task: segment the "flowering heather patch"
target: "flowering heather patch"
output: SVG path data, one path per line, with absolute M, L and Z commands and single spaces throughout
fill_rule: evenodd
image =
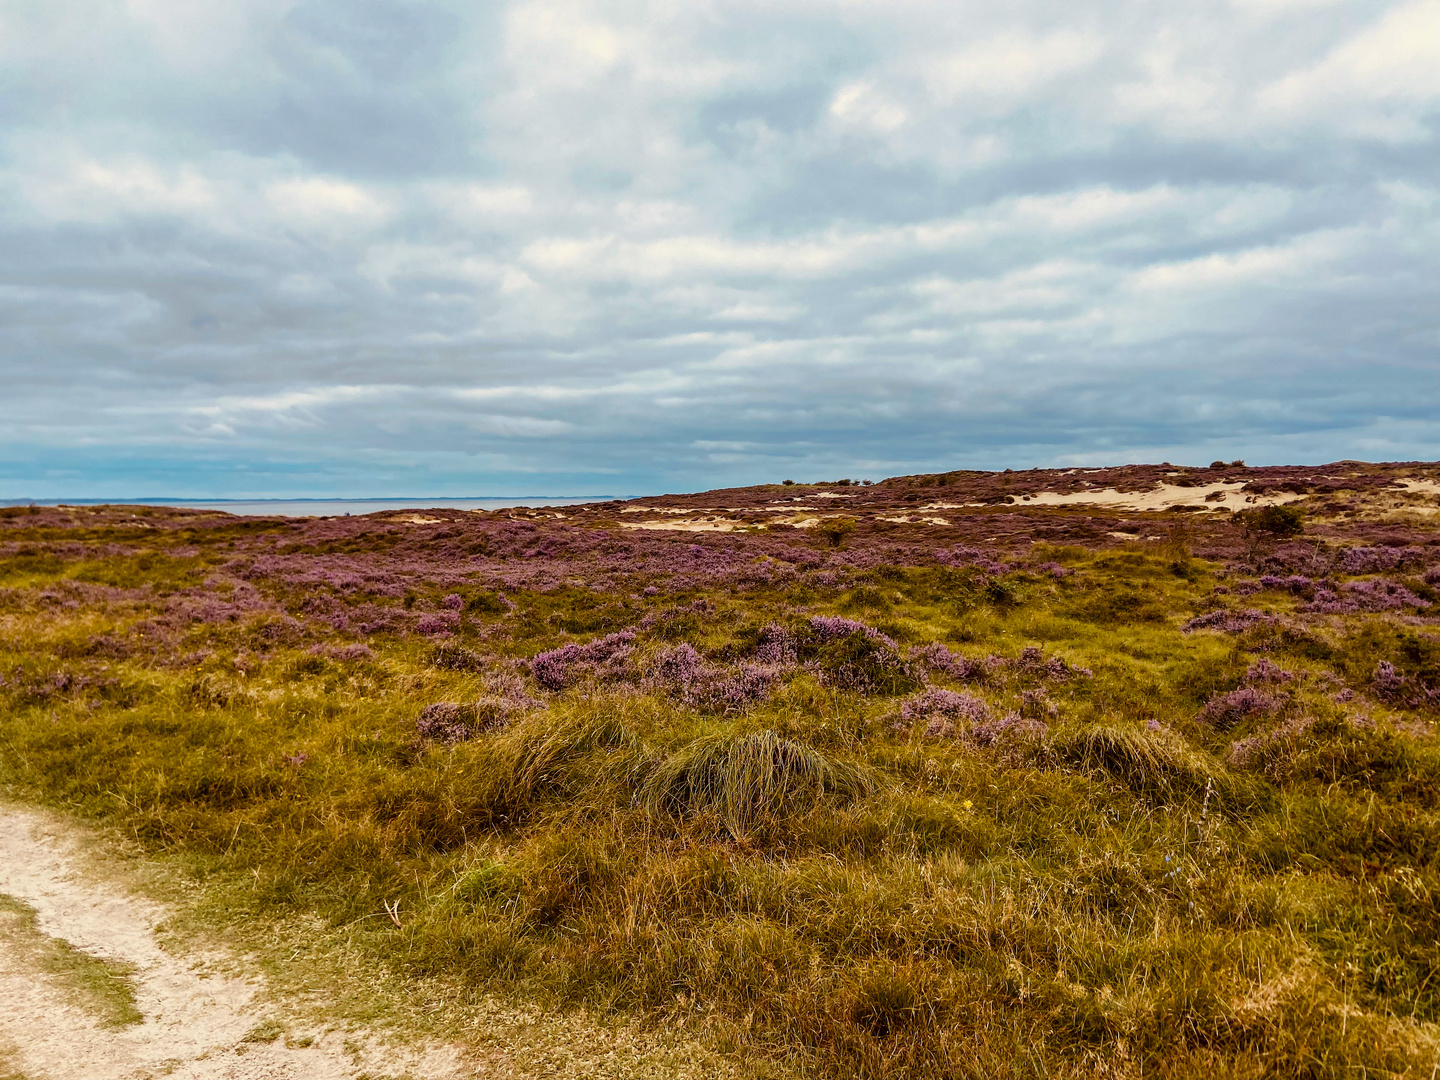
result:
M 973 724 L 985 722 L 993 717 L 988 703 L 972 695 L 936 688 L 931 688 L 903 702 L 900 711 L 901 720 L 908 725 L 920 719 L 935 716 L 964 720 Z
M 530 662 L 531 671 L 538 683 L 547 690 L 558 691 L 572 684 L 584 673 L 594 674 L 605 673 L 618 674 L 632 653 L 636 634 L 632 629 L 609 634 L 585 645 L 569 644 L 537 655 Z
M 1225 757 L 1229 764 L 1242 769 L 1262 767 L 1271 764 L 1279 751 L 1292 749 L 1297 739 L 1311 729 L 1316 721 L 1310 717 L 1295 717 L 1268 731 L 1263 731 L 1232 743 Z
M 1432 603 L 1416 595 L 1407 588 L 1397 583 L 1383 579 L 1341 582 L 1339 594 L 1327 587 L 1316 591 L 1314 600 L 1299 609 L 1304 613 L 1334 614 L 1397 611 L 1407 607 L 1422 610 L 1430 608 Z
M 1073 667 L 1059 657 L 1045 657 L 1042 650 L 1036 646 L 1026 646 L 1014 661 L 1009 662 L 997 657 L 992 659 L 1000 662 L 995 666 L 1007 666 L 1028 674 L 1056 681 L 1066 681 L 1074 677 L 1093 678 L 1093 670 L 1086 668 Z
M 1287 576 L 1273 575 L 1262 575 L 1258 580 L 1259 587 L 1263 589 L 1289 592 L 1296 595 L 1305 596 L 1313 596 L 1316 588 L 1316 583 L 1312 578 L 1296 574 Z
M 470 738 L 471 728 L 466 722 L 465 710 L 460 704 L 452 702 L 438 702 L 425 707 L 416 723 L 417 733 L 423 739 L 429 739 L 445 743 L 454 743 Z
M 985 662 L 972 660 L 961 655 L 954 653 L 941 643 L 937 642 L 911 648 L 909 655 L 911 660 L 920 662 L 933 671 L 939 672 L 959 681 L 972 681 L 983 677 L 988 673 L 989 669 Z
M 1347 548 L 1342 552 L 1338 561 L 1338 567 L 1341 572 L 1354 575 L 1384 572 L 1411 565 L 1423 564 L 1430 556 L 1424 548 L 1416 547 L 1363 546 Z
M 1265 684 L 1278 685 L 1296 680 L 1295 674 L 1282 668 L 1269 659 L 1262 658 L 1248 668 L 1242 682 L 1249 684 Z
M 687 642 L 657 653 L 642 683 L 642 687 L 667 693 L 694 707 L 724 713 L 740 712 L 754 705 L 769 695 L 777 679 L 775 668 L 743 663 L 731 668 L 710 664 Z
M 785 628 L 775 623 L 770 623 L 761 629 L 755 653 L 755 659 L 761 664 L 774 666 L 793 665 L 798 661 L 798 645 L 795 636 Z
M 1214 694 L 1196 716 L 1197 722 L 1222 730 L 1226 729 L 1250 717 L 1271 712 L 1278 708 L 1280 703 L 1276 698 L 1253 687 L 1246 686 L 1227 693 Z
M 874 628 L 858 621 L 838 616 L 816 616 L 809 619 L 809 624 L 820 643 L 825 644 L 834 642 L 856 634 L 883 645 L 898 652 L 899 646 L 893 639 Z
M 499 695 L 485 695 L 470 703 L 438 702 L 425 707 L 416 722 L 416 731 L 420 739 L 449 744 L 465 741 L 485 732 L 503 727 L 534 704 L 526 700 L 519 700 Z
M 1049 733 L 1049 725 L 1042 720 L 1026 717 L 1017 712 L 1010 712 L 999 718 L 976 724 L 964 736 L 967 741 L 979 747 L 994 748 L 1034 746 L 1042 742 Z
M 972 567 L 985 573 L 998 576 L 1008 573 L 1015 568 L 1011 564 L 995 560 L 993 552 L 965 546 L 959 546 L 939 554 L 939 558 L 951 565 Z
M 430 635 L 453 634 L 459 627 L 459 617 L 451 612 L 432 612 L 421 615 L 415 624 L 416 631 L 421 634 Z
M 1182 631 L 1187 632 L 1203 629 L 1215 630 L 1228 633 L 1241 633 L 1260 623 L 1275 622 L 1275 617 L 1254 609 L 1243 609 L 1237 610 L 1219 609 L 1192 618 L 1182 626 Z
M 682 643 L 672 648 L 661 650 L 653 659 L 645 679 L 647 684 L 664 688 L 691 686 L 700 678 L 708 666 L 696 649 L 688 643 Z
M 891 637 L 868 625 L 838 616 L 817 616 L 810 619 L 808 624 L 815 640 L 802 650 L 803 658 L 814 661 L 824 681 L 833 686 L 862 693 L 902 693 L 914 687 L 920 680 Z
M 1427 686 L 1418 680 L 1401 673 L 1391 661 L 1379 661 L 1372 677 L 1372 683 L 1376 696 L 1387 702 L 1403 706 L 1418 707 L 1440 703 L 1440 687 Z

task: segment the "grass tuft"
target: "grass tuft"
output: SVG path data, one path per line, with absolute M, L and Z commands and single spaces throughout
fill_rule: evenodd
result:
M 1202 795 L 1208 790 L 1226 804 L 1242 799 L 1253 799 L 1257 793 L 1253 785 L 1232 773 L 1224 764 L 1202 751 L 1193 748 L 1171 731 L 1109 725 L 1097 725 L 1063 732 L 1054 739 L 1052 746 L 1060 760 L 1081 768 L 1106 774 L 1138 793 L 1167 799 Z
M 652 817 L 683 817 L 714 813 L 730 836 L 740 841 L 762 825 L 776 825 L 813 807 L 827 794 L 848 801 L 874 793 L 877 784 L 867 771 L 851 763 L 834 761 L 817 750 L 782 737 L 769 729 L 749 734 L 709 736 L 694 741 L 669 757 L 646 779 L 640 793 L 641 804 Z

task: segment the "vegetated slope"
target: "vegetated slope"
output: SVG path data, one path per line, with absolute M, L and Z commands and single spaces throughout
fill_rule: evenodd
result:
M 378 958 L 547 1001 L 580 1001 L 695 1027 L 716 1042 L 839 1076 L 1352 1075 L 1358 1069 L 1428 1077 L 1437 1056 L 1440 756 L 1430 731 L 1440 705 L 1440 557 L 1434 464 L 1340 465 L 1309 469 L 1126 469 L 899 478 L 872 485 L 784 485 L 555 511 L 441 512 L 288 522 L 116 507 L 25 510 L 0 520 L 0 661 L 4 779 L 16 789 L 122 823 L 155 848 L 188 852 L 251 915 L 302 910 L 354 929 Z M 1239 507 L 1151 510 L 1187 484 Z M 634 528 L 677 518 L 706 529 Z M 1096 500 L 1032 504 L 1096 490 Z M 1120 506 L 1107 491 L 1152 498 Z

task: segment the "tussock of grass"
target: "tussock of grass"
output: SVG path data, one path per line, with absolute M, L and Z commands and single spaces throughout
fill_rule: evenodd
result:
M 766 730 L 744 735 L 723 734 L 699 739 L 671 755 L 645 781 L 639 799 L 647 812 L 656 817 L 714 814 L 733 838 L 742 839 L 762 824 L 773 824 L 811 808 L 826 794 L 850 800 L 874 793 L 877 785 L 869 773 L 853 764 L 831 760 L 820 752 Z
M 1099 725 L 1062 732 L 1051 744 L 1060 759 L 1078 767 L 1099 771 L 1111 776 L 1136 792 L 1163 797 L 1184 797 L 1202 794 L 1208 789 L 1225 804 L 1256 795 L 1254 786 L 1235 775 L 1222 763 L 1188 745 L 1182 738 L 1170 731 L 1108 725 Z

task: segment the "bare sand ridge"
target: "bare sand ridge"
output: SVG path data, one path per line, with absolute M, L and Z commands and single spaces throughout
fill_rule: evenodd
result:
M 365 1075 L 410 1076 L 447 1080 L 478 1075 L 453 1048 L 438 1045 L 397 1047 L 355 1032 L 319 1031 L 298 1040 L 280 1039 L 272 1005 L 262 1000 L 260 983 L 227 973 L 234 967 L 224 955 L 176 957 L 160 948 L 155 931 L 169 914 L 163 907 L 82 872 L 85 861 L 82 840 L 59 820 L 39 811 L 0 805 L 0 893 L 35 912 L 35 930 L 122 970 L 129 968 L 139 1023 L 111 1027 L 18 947 L 14 924 L 0 938 L 0 1068 L 31 1080 L 142 1080 L 161 1076 L 197 1080 L 347 1080 Z
M 1209 510 L 1237 510 L 1260 506 L 1277 505 L 1295 501 L 1306 496 L 1287 492 L 1278 492 L 1262 495 L 1243 493 L 1244 481 L 1236 481 L 1184 487 L 1162 483 L 1152 490 L 1140 492 L 1122 492 L 1112 488 L 1063 494 L 1045 491 L 1015 495 L 1015 502 L 1020 505 L 1035 506 L 1069 506 L 1080 505 L 1105 506 L 1127 511 L 1161 511 L 1183 505 L 1199 506 Z M 928 510 L 951 509 L 984 505 L 979 503 L 932 503 L 921 508 Z

